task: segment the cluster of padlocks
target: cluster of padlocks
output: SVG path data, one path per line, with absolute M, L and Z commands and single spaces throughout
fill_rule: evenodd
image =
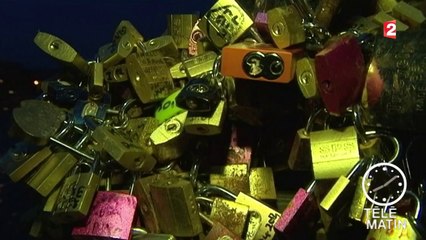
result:
M 94 61 L 88 61 L 66 42 L 53 34 L 38 32 L 34 39 L 35 44 L 48 55 L 64 63 L 64 72 L 42 82 L 43 95 L 36 99 L 25 100 L 13 110 L 11 135 L 21 140 L 2 158 L 1 167 L 14 182 L 24 182 L 44 197 L 46 203 L 28 233 L 35 238 L 46 239 L 326 239 L 419 239 L 426 236 L 421 225 L 419 209 L 423 198 L 422 177 L 410 175 L 409 147 L 402 147 L 402 139 L 393 131 L 424 132 L 425 108 L 425 43 L 426 32 L 422 27 L 425 18 L 420 10 L 405 2 L 377 1 L 381 10 L 370 16 L 356 19 L 342 32 L 330 32 L 330 22 L 341 4 L 339 0 L 324 0 L 309 4 L 305 1 L 252 1 L 219 0 L 202 16 L 190 14 L 173 14 L 168 17 L 168 29 L 165 35 L 148 40 L 128 21 L 124 20 L 119 23 L 110 43 L 100 47 Z M 294 86 L 304 103 L 303 109 L 307 114 L 306 126 L 296 132 L 293 142 L 288 146 L 289 154 L 277 156 L 292 171 L 303 171 L 314 179 L 306 188 L 300 188 L 282 209 L 278 209 L 273 167 L 268 166 L 258 146 L 269 141 L 257 139 L 257 131 L 265 126 L 265 118 L 279 118 L 280 114 L 261 117 L 261 111 L 272 112 L 269 106 L 255 103 L 261 95 L 276 102 L 281 100 L 269 92 L 259 92 L 263 85 L 278 87 Z M 373 221 L 385 220 L 387 216 L 408 224 L 403 228 L 374 228 Z M 390 26 L 388 37 L 382 37 L 382 24 L 395 18 L 397 22 Z M 405 169 L 399 175 L 392 169 L 393 165 Z M 376 178 L 373 173 L 381 169 L 386 172 Z M 386 211 L 394 205 L 398 206 L 398 212 Z M 381 214 L 377 220 L 377 211 L 383 207 Z M 51 228 L 61 228 L 60 234 Z

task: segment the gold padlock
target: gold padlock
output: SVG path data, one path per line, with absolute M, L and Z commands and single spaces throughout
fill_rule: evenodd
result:
M 121 82 L 128 81 L 129 79 L 127 68 L 127 65 L 125 64 L 118 64 L 116 65 L 105 69 L 104 74 L 104 78 L 106 82 L 111 82 L 109 83 L 117 82 Z
M 210 214 L 210 218 L 221 223 L 227 227 L 230 231 L 234 232 L 237 236 L 242 236 L 246 222 L 248 216 L 249 206 L 229 200 L 221 198 L 215 198 L 212 204 L 212 208 Z
M 133 53 L 126 58 L 127 68 L 131 83 L 139 98 L 144 103 L 148 103 L 158 101 L 163 99 L 170 95 L 174 90 L 174 84 L 168 68 L 163 58 L 159 57 L 151 57 Z
M 63 179 L 72 168 L 77 162 L 77 159 L 68 152 L 57 152 L 53 153 L 34 175 L 27 181 L 27 184 L 37 191 L 44 197 L 48 196 L 51 192 Z
M 308 57 L 304 57 L 302 58 L 297 60 L 296 65 L 296 70 L 297 82 L 300 89 L 304 97 L 308 99 L 314 98 L 318 98 L 320 96 L 319 93 L 318 85 L 316 76 L 315 65 L 314 59 Z
M 257 167 L 250 169 L 249 179 L 250 189 L 250 195 L 258 199 L 265 200 L 276 200 L 277 198 L 274 177 L 272 168 L 268 167 Z
M 113 44 L 118 45 L 124 35 L 128 35 L 130 41 L 133 49 L 133 47 L 136 47 L 140 48 L 142 47 L 142 43 L 144 40 L 143 36 L 139 33 L 139 32 L 133 25 L 130 21 L 126 20 L 122 20 L 117 27 L 113 36 Z
M 226 112 L 226 101 L 221 100 L 218 105 L 211 117 L 197 116 L 190 116 L 193 114 L 189 114 L 185 122 L 184 127 L 186 132 L 190 134 L 199 135 L 216 135 L 221 133 L 222 129 L 222 125 L 225 118 Z
M 119 63 L 125 59 L 133 50 L 134 48 L 132 45 L 131 38 L 128 34 L 124 34 L 120 39 L 120 40 L 114 48 L 115 48 L 113 52 L 105 59 L 102 62 L 105 69 L 109 68 Z
M 198 17 L 196 14 L 170 14 L 172 15 L 168 15 L 168 29 L 169 33 L 173 38 L 175 40 L 176 44 L 179 49 L 184 49 L 188 48 L 189 40 L 193 27 L 197 21 Z
M 179 58 L 179 50 L 172 36 L 168 35 L 163 35 L 165 36 L 158 37 L 142 43 L 142 47 L 144 55 L 151 56 L 155 56 L 166 57 L 170 58 L 174 60 Z
M 103 64 L 98 62 L 90 62 L 89 65 L 91 69 L 90 79 L 88 83 L 88 90 L 90 99 L 94 101 L 99 101 L 103 97 L 105 93 L 104 84 L 104 77 Z
M 217 57 L 216 53 L 212 51 L 209 51 L 187 59 L 182 62 L 177 64 L 170 68 L 171 75 L 174 79 L 189 78 L 193 78 L 213 70 L 213 66 L 215 61 Z
M 212 7 L 201 19 L 199 23 L 199 27 L 201 30 L 211 41 L 217 48 L 221 48 L 226 45 L 230 44 L 234 42 L 241 36 L 252 26 L 253 22 L 249 15 L 238 4 L 235 0 L 218 0 Z

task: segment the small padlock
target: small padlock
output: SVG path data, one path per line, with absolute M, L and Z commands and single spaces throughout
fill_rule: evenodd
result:
M 128 36 L 132 46 L 132 48 L 137 47 L 137 48 L 141 48 L 144 40 L 143 36 L 140 33 L 130 21 L 126 20 L 122 20 L 116 28 L 116 29 L 113 35 L 113 39 L 112 40 L 114 45 L 119 45 L 119 43 L 124 35 Z
M 26 183 L 38 192 L 45 197 L 49 195 L 52 191 L 63 179 L 72 168 L 77 162 L 77 160 L 74 156 L 67 152 L 55 152 L 43 163 L 37 171 Z
M 83 59 L 81 55 L 67 43 L 61 39 L 51 34 L 43 32 L 38 32 L 34 39 L 34 43 L 42 50 L 49 55 L 56 59 L 75 67 L 83 73 L 88 74 L 89 67 L 87 60 Z
M 295 57 L 300 51 L 300 49 L 288 49 L 284 50 L 276 48 L 269 44 L 254 43 L 246 42 L 242 42 L 227 46 L 222 49 L 221 68 L 221 72 L 223 76 L 230 76 L 236 78 L 263 81 L 277 83 L 288 83 L 293 79 L 295 71 Z
M 131 53 L 126 59 L 126 63 L 129 76 L 131 83 L 139 98 L 144 103 L 148 103 L 161 100 L 165 98 L 174 91 L 174 84 L 167 65 L 163 58 L 159 57 L 144 56 L 137 53 Z
M 202 32 L 208 37 L 215 47 L 220 49 L 226 45 L 231 44 L 239 38 L 252 26 L 253 22 L 251 18 L 235 0 L 218 0 L 206 13 L 201 19 L 198 25 Z
M 212 51 L 207 51 L 203 53 L 193 57 L 191 57 L 177 64 L 170 68 L 171 75 L 174 79 L 189 78 L 194 78 L 201 75 L 212 71 L 214 63 L 217 57 L 216 53 Z
M 93 101 L 98 101 L 102 99 L 106 91 L 105 92 L 104 83 L 104 67 L 103 63 L 92 61 L 93 62 L 89 62 L 90 76 L 88 83 L 88 87 L 89 99 Z
M 142 46 L 143 54 L 147 56 L 153 56 L 166 58 L 170 58 L 171 62 L 167 62 L 168 66 L 173 65 L 174 65 L 176 59 L 180 58 L 179 57 L 179 51 L 175 42 L 172 36 L 168 35 L 164 35 L 159 37 L 158 37 L 142 43 Z
M 336 181 L 325 197 L 321 201 L 320 206 L 326 211 L 332 215 L 338 211 L 338 209 L 342 207 L 342 202 L 347 201 L 348 195 L 349 194 L 349 198 L 353 197 L 350 194 L 353 194 L 354 187 L 353 179 L 358 177 L 365 169 L 365 166 L 373 159 L 368 159 L 364 158 L 356 163 L 351 170 L 346 176 L 340 176 Z
M 200 116 L 195 115 L 197 114 L 188 113 L 184 126 L 185 131 L 190 134 L 199 135 L 206 135 L 208 136 L 220 134 L 222 130 L 223 123 L 225 119 L 226 115 L 227 107 L 226 101 L 221 100 L 217 106 L 213 113 L 210 117 Z
M 113 51 L 109 53 L 109 55 L 102 60 L 103 67 L 106 69 L 113 67 L 113 66 L 119 64 L 117 63 L 123 62 L 123 60 L 133 52 L 134 48 L 133 44 L 132 46 L 131 36 L 128 35 L 130 34 L 124 34 L 120 39 L 120 41 L 115 45 L 113 45 Z
M 249 206 L 249 211 L 257 212 L 260 216 L 260 223 L 255 223 L 256 225 L 260 225 L 257 230 L 254 239 L 260 239 L 264 240 L 269 239 L 273 239 L 275 235 L 274 226 L 280 217 L 281 215 L 276 211 L 250 196 L 241 192 L 240 192 L 236 198 L 235 202 L 243 204 Z
M 178 237 L 192 237 L 202 233 L 202 227 L 200 219 L 198 215 L 198 209 L 192 184 L 190 181 L 178 177 L 172 176 L 170 178 L 162 179 L 152 184 L 150 188 L 153 203 L 156 214 L 158 217 L 159 225 L 162 232 L 169 233 Z
M 154 115 L 157 120 L 161 123 L 168 119 L 185 111 L 187 110 L 181 108 L 176 105 L 176 98 L 179 94 L 181 90 L 176 90 L 161 102 L 161 103 L 156 110 Z
M 224 188 L 235 194 L 242 192 L 249 194 L 250 192 L 249 176 L 248 167 L 246 164 L 231 164 L 223 166 L 212 169 L 212 173 L 209 174 L 209 180 L 210 184 L 219 186 Z
M 267 10 L 268 20 L 268 28 L 274 42 L 275 46 L 281 49 L 289 47 L 298 44 L 305 42 L 305 33 L 303 25 L 302 18 L 294 5 L 287 5 L 285 6 L 276 7 L 268 11 Z
M 52 214 L 56 208 L 57 202 L 61 188 L 62 187 L 57 187 L 47 198 L 44 204 L 43 211 L 44 212 Z
M 181 108 L 185 109 L 191 112 L 205 113 L 207 115 L 213 113 L 218 106 L 220 100 L 221 92 L 219 86 L 211 78 L 205 77 L 200 78 L 195 78 L 190 80 L 187 84 L 180 92 L 176 97 L 176 105 Z
M 70 107 L 74 106 L 75 102 L 78 100 L 87 98 L 87 90 L 62 78 L 56 80 L 44 81 L 41 84 L 41 88 L 45 96 L 45 99 L 49 100 L 53 102 L 58 106 Z
M 76 222 L 86 218 L 101 180 L 98 167 L 98 159 L 90 166 L 89 164 L 89 171 L 85 172 L 81 172 L 85 162 L 77 164 L 77 165 L 71 175 L 65 179 L 58 197 L 57 204 L 53 216 L 58 222 L 67 223 Z
M 171 35 L 176 43 L 177 47 L 180 49 L 184 49 L 188 48 L 189 40 L 192 30 L 198 18 L 199 17 L 195 14 L 172 14 L 167 16 L 168 22 L 168 31 L 169 35 Z
M 274 178 L 274 174 L 272 168 L 268 167 L 256 167 L 250 169 L 249 178 L 250 191 L 250 195 L 258 199 L 263 200 L 271 200 L 276 201 L 277 197 Z
M 321 97 L 327 110 L 332 114 L 337 115 L 344 113 L 347 107 L 351 106 L 360 101 L 365 81 L 365 60 L 360 46 L 355 36 L 348 34 L 344 34 L 328 40 L 324 49 L 315 55 L 315 66 L 317 79 Z M 352 64 L 346 64 L 350 62 Z
M 357 135 L 354 125 L 340 129 L 333 129 L 310 132 L 310 142 L 313 170 L 315 179 L 325 179 L 336 178 L 342 175 L 346 175 L 350 170 L 359 160 L 359 149 Z
M 238 236 L 242 237 L 248 216 L 249 207 L 243 204 L 237 203 L 233 201 L 217 197 L 213 200 L 210 214 L 210 218 L 221 223 Z
M 95 128 L 92 136 L 95 141 L 99 144 L 101 148 L 105 151 L 124 168 L 134 171 L 151 171 L 156 164 L 156 160 L 149 154 L 140 146 L 129 140 L 119 129 L 115 129 L 110 127 L 103 126 L 99 126 Z
M 302 58 L 297 60 L 296 65 L 296 72 L 297 82 L 300 89 L 302 93 L 305 98 L 310 99 L 319 97 L 318 81 L 317 80 L 315 67 L 315 63 L 314 59 L 308 57 L 304 57 Z
M 319 216 L 318 207 L 313 192 L 315 187 L 316 181 L 312 181 L 306 189 L 300 188 L 293 197 L 281 215 L 281 216 L 274 226 L 277 233 L 277 235 L 283 236 L 289 239 L 308 239 L 311 232 L 306 228 L 308 224 L 313 222 L 317 220 Z
M 89 238 L 104 238 L 125 240 L 129 239 L 137 205 L 137 201 L 136 197 L 132 195 L 133 186 L 134 182 L 133 181 L 129 194 L 107 191 L 98 191 L 92 204 L 86 221 L 83 226 L 74 226 L 71 234 L 74 239 Z

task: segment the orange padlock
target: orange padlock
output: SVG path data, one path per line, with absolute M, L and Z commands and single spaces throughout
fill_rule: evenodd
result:
M 279 49 L 274 47 L 270 44 L 266 44 L 249 42 L 242 42 L 236 44 L 228 45 L 222 49 L 221 68 L 221 72 L 224 76 L 228 76 L 236 78 L 281 83 L 288 83 L 294 78 L 295 72 L 295 67 L 296 55 L 300 54 L 302 49 Z

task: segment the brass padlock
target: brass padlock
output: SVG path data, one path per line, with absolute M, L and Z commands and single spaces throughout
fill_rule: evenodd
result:
M 258 199 L 263 200 L 277 200 L 277 195 L 275 185 L 274 176 L 272 168 L 268 167 L 256 167 L 256 168 L 250 168 L 249 179 L 250 191 L 250 195 Z
M 65 179 L 58 197 L 57 204 L 53 216 L 58 222 L 67 223 L 76 222 L 84 219 L 87 215 L 101 180 L 98 167 L 97 160 L 89 167 L 88 172 L 82 172 L 84 166 L 88 166 L 84 162 L 77 164 L 77 165 L 71 175 Z
M 89 67 L 87 61 L 83 59 L 81 55 L 67 43 L 61 39 L 51 34 L 43 32 L 38 32 L 34 39 L 34 43 L 42 50 L 49 55 L 56 59 L 60 60 L 60 61 L 71 65 L 75 67 L 85 74 L 88 74 Z
M 235 194 L 242 192 L 249 194 L 250 192 L 249 175 L 248 166 L 245 164 L 230 164 L 224 166 L 213 168 L 209 176 L 209 180 L 210 184 L 219 186 L 224 188 Z
M 202 237 L 202 239 L 207 240 L 228 239 L 231 240 L 241 240 L 241 238 L 236 234 L 228 229 L 225 225 L 218 221 L 216 221 L 210 218 L 204 214 L 200 212 L 199 214 L 201 219 L 208 225 L 211 227 L 211 228 L 208 233 L 205 237 Z
M 235 202 L 243 204 L 249 206 L 249 211 L 254 211 L 258 214 L 260 214 L 260 225 L 255 235 L 254 239 L 273 239 L 275 235 L 274 225 L 277 222 L 281 215 L 278 212 L 262 203 L 254 198 L 244 193 L 240 192 L 236 198 Z
M 137 145 L 128 139 L 123 134 L 120 130 L 104 126 L 98 126 L 94 131 L 92 136 L 95 141 L 99 144 L 101 148 L 105 151 L 124 168 L 134 171 L 151 171 L 155 165 L 156 161 L 151 155 L 144 151 L 142 147 Z
M 62 187 L 56 187 L 54 191 L 49 195 L 44 204 L 43 211 L 44 212 L 46 212 L 52 214 L 56 208 L 57 202 L 61 188 Z
M 90 78 L 88 82 L 88 88 L 89 96 L 90 100 L 94 101 L 98 101 L 102 99 L 106 91 L 105 92 L 104 83 L 104 67 L 102 63 L 96 62 L 89 62 L 89 65 L 91 70 L 90 74 Z
M 315 62 L 313 58 L 305 57 L 302 58 L 297 60 L 296 65 L 296 72 L 297 82 L 300 89 L 304 97 L 308 99 L 317 98 L 319 97 L 319 92 L 317 79 L 316 74 L 315 66 Z
M 243 233 L 248 217 L 249 206 L 229 200 L 217 197 L 213 201 L 211 210 L 210 214 L 210 218 L 215 221 L 217 221 L 221 223 L 238 236 L 242 237 L 244 232 Z
M 165 98 L 175 90 L 173 81 L 166 63 L 163 58 L 159 57 L 144 56 L 137 53 L 131 53 L 126 59 L 126 63 L 129 76 L 131 83 L 139 98 L 144 104 L 161 100 Z
M 56 152 L 51 155 L 46 161 L 37 171 L 26 183 L 38 192 L 45 197 L 49 195 L 52 191 L 63 179 L 72 168 L 77 162 L 77 159 L 68 152 Z
M 294 5 L 287 5 L 274 8 L 268 11 L 267 10 L 268 26 L 269 32 L 274 42 L 275 46 L 281 49 L 289 47 L 298 44 L 305 42 L 305 33 L 302 21 L 302 18 Z
M 129 78 L 126 64 L 118 64 L 116 65 L 105 69 L 104 73 L 104 77 L 105 81 L 111 83 L 115 83 L 127 81 L 129 80 Z
M 121 62 L 130 54 L 131 54 L 134 48 L 132 45 L 131 38 L 129 35 L 130 34 L 126 34 L 121 37 L 119 42 L 114 47 L 113 52 L 112 52 L 104 59 L 102 61 L 104 68 L 107 69 L 114 66 Z
M 342 129 L 333 129 L 310 132 L 310 142 L 313 170 L 315 179 L 319 179 L 336 178 L 342 175 L 346 175 L 350 170 L 359 160 L 359 150 L 356 130 L 354 126 L 350 126 Z
M 250 17 L 235 0 L 218 0 L 212 7 L 201 19 L 199 26 L 201 30 L 210 40 L 216 47 L 220 49 L 226 45 L 230 44 L 234 42 L 241 36 L 252 26 L 253 22 Z
M 192 237 L 201 233 L 202 227 L 198 213 L 198 209 L 194 193 L 192 184 L 190 181 L 173 176 L 169 178 L 160 180 L 151 185 L 151 195 L 155 211 L 158 217 L 160 229 L 163 232 L 169 233 L 177 237 Z
M 168 15 L 168 29 L 169 35 L 171 35 L 176 43 L 177 47 L 180 49 L 187 49 L 189 44 L 189 38 L 192 32 L 192 30 L 198 18 L 198 16 L 194 14 L 170 14 L 172 15 Z
M 157 108 L 154 115 L 157 120 L 161 123 L 168 119 L 185 111 L 187 110 L 181 108 L 176 105 L 176 98 L 179 94 L 181 90 L 176 90 L 161 102 L 161 103 Z
M 182 62 L 177 64 L 170 68 L 171 75 L 174 79 L 189 78 L 193 78 L 212 71 L 214 63 L 217 57 L 216 53 L 212 51 L 208 51 L 193 57 L 187 59 Z
M 242 42 L 227 46 L 222 49 L 221 68 L 220 70 L 223 76 L 230 76 L 235 78 L 252 80 L 263 81 L 274 83 L 288 83 L 294 78 L 295 70 L 295 57 L 300 51 L 300 49 L 286 49 L 286 50 L 275 48 L 269 44 L 263 44 L 246 42 Z
M 126 20 L 122 20 L 117 27 L 114 33 L 113 38 L 113 43 L 117 46 L 120 42 L 123 36 L 126 35 L 128 36 L 131 43 L 132 48 L 137 47 L 137 48 L 141 48 L 144 40 L 143 36 L 140 33 L 133 25 L 130 21 Z
M 164 35 L 150 40 L 142 43 L 143 54 L 147 56 L 153 56 L 166 58 L 170 58 L 171 62 L 166 62 L 169 63 L 173 63 L 172 65 L 174 64 L 174 60 L 179 58 L 179 50 L 172 36 L 168 35 Z
M 221 100 L 214 111 L 212 116 L 209 117 L 199 116 L 189 113 L 184 124 L 184 128 L 187 133 L 197 135 L 215 135 L 220 134 L 222 130 L 222 126 L 226 115 L 227 106 L 226 105 L 226 101 Z

